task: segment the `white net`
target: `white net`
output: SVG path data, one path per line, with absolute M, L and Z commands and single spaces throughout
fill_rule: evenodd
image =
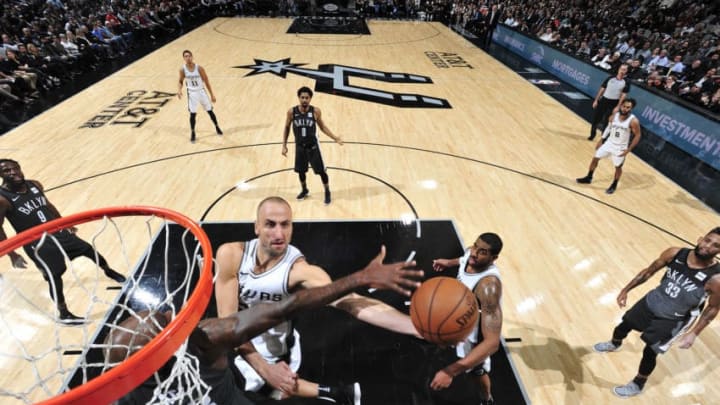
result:
M 26 258 L 27 268 L 12 268 L 10 259 L 0 262 L 0 366 L 0 403 L 7 404 L 43 401 L 85 384 L 121 364 L 140 347 L 123 346 L 127 355 L 119 359 L 107 359 L 107 355 L 118 343 L 106 338 L 108 334 L 120 332 L 138 334 L 124 326 L 132 317 L 139 322 L 153 322 L 155 313 L 170 313 L 173 320 L 185 308 L 188 301 L 201 302 L 193 312 L 204 312 L 212 285 L 202 289 L 205 297 L 199 300 L 191 300 L 200 280 L 207 283 L 205 256 L 212 257 L 208 242 L 203 248 L 198 242 L 198 228 L 191 231 L 158 215 L 139 216 L 103 216 L 81 225 L 75 234 L 67 231 L 45 233 L 15 250 Z M 193 324 L 177 343 L 184 341 L 168 366 L 155 373 L 154 403 L 202 402 L 210 389 L 200 380 L 197 359 L 187 353 L 186 337 Z M 67 310 L 83 320 L 69 319 L 57 303 L 64 294 Z M 113 386 L 110 391 L 115 396 L 132 388 Z M 118 276 L 108 272 L 108 268 L 126 277 L 126 281 L 118 280 Z M 92 245 L 91 254 L 84 248 L 81 239 Z M 61 277 L 50 275 L 58 272 L 58 267 L 67 269 Z M 16 241 L 14 237 L 0 245 L 6 247 Z

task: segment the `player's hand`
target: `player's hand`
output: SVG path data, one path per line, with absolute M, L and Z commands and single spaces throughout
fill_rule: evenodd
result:
M 630 150 L 626 149 L 624 150 L 617 156 L 622 157 L 623 157 L 627 155 L 630 152 L 628 151 Z
M 697 336 L 694 332 L 690 332 L 686 334 L 680 339 L 679 346 L 679 347 L 683 349 L 687 349 L 691 347 L 693 344 Z
M 433 265 L 433 270 L 437 272 L 442 271 L 449 267 L 449 260 L 440 258 L 441 259 L 437 259 L 433 260 L 432 267 Z
M 598 104 L 597 101 L 594 100 L 592 104 L 592 108 L 595 109 L 596 109 Z
M 627 293 L 625 290 L 621 290 L 621 291 L 618 295 L 617 299 L 616 300 L 620 308 L 622 308 L 626 306 L 627 298 Z
M 179 100 L 180 99 L 182 98 L 182 92 L 178 91 L 180 92 L 177 92 L 177 96 Z
M 288 152 L 288 149 L 286 145 L 283 145 L 282 150 L 282 155 L 286 157 Z
M 596 143 L 595 148 L 595 150 L 597 150 L 601 147 L 603 143 L 603 139 L 602 138 Z
M 27 264 L 24 258 L 19 254 L 13 251 L 8 254 L 10 258 L 12 265 L 13 268 L 23 269 L 27 268 Z
M 211 101 L 212 103 L 216 103 L 216 98 L 213 94 L 211 97 Z
M 344 143 L 343 139 L 341 137 L 337 136 L 336 135 L 335 142 L 342 146 Z
M 389 264 L 382 264 L 386 254 L 386 249 L 383 244 L 379 253 L 362 271 L 368 286 L 372 288 L 393 290 L 405 296 L 410 296 L 412 292 L 410 289 L 419 288 L 420 282 L 416 279 L 421 279 L 424 274 L 422 270 L 409 270 L 417 265 L 415 261 L 405 262 L 400 262 Z
M 435 375 L 433 379 L 430 384 L 430 387 L 434 390 L 439 390 L 444 389 L 449 387 L 452 382 L 453 377 L 448 374 L 443 370 L 439 370 Z
M 289 396 L 295 393 L 297 388 L 297 374 L 290 369 L 286 362 L 282 361 L 281 362 L 267 365 L 264 371 L 261 375 L 269 385 Z

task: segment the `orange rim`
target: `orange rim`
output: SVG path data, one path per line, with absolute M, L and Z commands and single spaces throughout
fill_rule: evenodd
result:
M 15 236 L 0 243 L 0 257 L 41 237 L 44 232 L 52 233 L 76 225 L 107 217 L 136 216 L 144 216 L 153 215 L 170 220 L 190 230 L 200 243 L 203 253 L 203 259 L 201 273 L 194 291 L 176 317 L 154 338 L 144 347 L 119 365 L 93 379 L 66 392 L 41 402 L 42 405 L 59 404 L 85 404 L 92 405 L 113 402 L 142 383 L 167 362 L 199 322 L 204 313 L 212 293 L 212 249 L 209 239 L 199 224 L 184 215 L 169 209 L 147 206 L 127 206 L 123 207 L 110 207 L 91 210 L 56 219 L 20 233 Z

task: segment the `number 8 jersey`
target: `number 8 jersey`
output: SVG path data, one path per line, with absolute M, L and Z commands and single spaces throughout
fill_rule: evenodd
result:
M 42 190 L 32 181 L 25 181 L 25 187 L 27 191 L 23 193 L 17 193 L 0 187 L 0 194 L 10 202 L 12 209 L 7 213 L 6 217 L 9 221 L 17 233 L 31 228 L 40 224 L 56 218 L 56 214 L 50 209 L 47 199 Z
M 619 147 L 623 150 L 627 148 L 630 142 L 631 135 L 630 124 L 634 117 L 634 114 L 628 114 L 628 117 L 624 121 L 620 121 L 620 112 L 615 112 L 612 122 L 609 127 L 609 137 L 608 142 L 615 146 Z

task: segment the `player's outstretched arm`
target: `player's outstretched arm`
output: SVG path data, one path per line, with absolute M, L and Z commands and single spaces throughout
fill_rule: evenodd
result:
M 416 280 L 423 277 L 423 272 L 419 270 L 412 270 L 416 262 L 403 262 L 388 264 L 381 264 L 385 254 L 384 246 L 380 253 L 363 269 L 326 285 L 297 291 L 281 302 L 258 305 L 218 320 L 208 320 L 203 327 L 212 342 L 231 348 L 238 346 L 273 326 L 285 320 L 296 316 L 299 312 L 325 305 L 357 288 L 365 286 L 393 290 L 406 295 L 410 294 L 410 288 L 417 288 L 420 283 Z

